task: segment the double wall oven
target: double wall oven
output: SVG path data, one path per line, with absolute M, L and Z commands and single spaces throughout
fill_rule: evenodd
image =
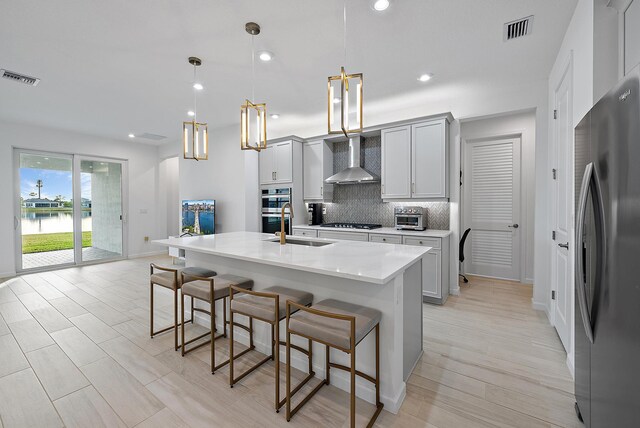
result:
M 262 189 L 261 196 L 261 206 L 262 232 L 273 234 L 281 230 L 282 206 L 286 203 L 292 201 L 291 194 L 293 189 L 289 188 L 274 188 L 272 189 Z M 286 207 L 285 214 L 285 227 L 287 235 L 292 233 L 292 226 L 290 216 L 290 209 Z

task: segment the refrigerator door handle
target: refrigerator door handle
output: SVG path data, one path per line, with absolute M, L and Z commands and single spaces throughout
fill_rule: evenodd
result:
M 591 185 L 593 173 L 593 162 L 586 165 L 581 188 L 578 208 L 576 230 L 576 251 L 574 252 L 575 262 L 575 287 L 578 300 L 578 304 L 585 332 L 590 343 L 594 343 L 592 325 L 587 304 L 586 285 L 583 279 L 584 268 L 583 264 L 581 248 L 583 248 L 583 238 L 586 209 L 588 195 Z

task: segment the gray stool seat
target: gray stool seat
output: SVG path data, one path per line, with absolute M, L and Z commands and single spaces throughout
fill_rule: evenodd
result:
M 274 315 L 274 299 L 267 297 L 263 297 L 252 295 L 242 295 L 231 300 L 231 309 L 237 312 L 270 322 L 275 322 Z M 307 292 L 288 288 L 280 286 L 273 286 L 260 291 L 261 292 L 279 294 L 279 320 L 286 318 L 286 301 L 290 300 L 300 305 L 307 306 L 311 304 L 313 299 L 313 295 Z
M 213 300 L 217 300 L 229 296 L 229 288 L 231 285 L 247 289 L 251 289 L 253 286 L 253 280 L 235 275 L 228 274 L 216 275 L 213 282 L 214 293 Z M 209 281 L 199 280 L 194 280 L 186 283 L 182 286 L 182 294 L 186 296 L 191 296 L 200 300 L 209 301 L 211 300 L 211 289 Z
M 344 349 L 350 349 L 351 323 L 347 321 L 320 316 L 305 311 L 301 311 L 290 317 L 289 322 L 289 329 L 296 333 L 322 341 L 332 346 Z M 322 311 L 355 317 L 355 344 L 359 343 L 380 321 L 382 316 L 381 312 L 374 309 L 332 299 L 327 299 L 315 304 L 310 308 Z
M 178 269 L 177 276 L 177 284 L 175 279 L 176 277 L 173 272 L 160 272 L 152 274 L 150 278 L 152 283 L 158 285 L 174 290 L 182 286 L 182 274 L 203 277 L 210 277 L 218 275 L 215 271 L 209 269 L 196 267 L 188 267 L 186 268 Z

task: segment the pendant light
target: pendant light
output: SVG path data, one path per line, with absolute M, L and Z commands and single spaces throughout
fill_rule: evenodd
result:
M 328 92 L 327 96 L 328 106 L 328 134 L 343 134 L 348 138 L 351 133 L 361 133 L 363 128 L 363 73 L 347 74 L 343 65 L 339 75 L 328 77 Z M 346 0 L 343 3 L 343 31 L 344 53 L 344 64 L 346 67 L 347 59 L 347 48 L 346 37 L 347 29 L 346 6 Z
M 267 147 L 266 118 L 266 103 L 256 103 L 247 99 L 241 106 L 240 124 L 241 130 L 240 134 L 241 138 L 241 150 L 254 150 L 259 152 Z M 255 60 L 254 37 L 260 33 L 260 26 L 256 23 L 250 22 L 245 25 L 246 32 L 251 35 L 251 42 L 252 82 L 252 100 L 255 100 Z
M 183 122 L 183 153 L 184 159 L 189 159 L 199 161 L 208 159 L 208 128 L 207 123 L 199 123 L 197 120 L 197 91 L 204 89 L 197 79 L 197 67 L 201 65 L 202 61 L 196 57 L 189 57 L 188 62 L 193 65 L 194 73 L 194 80 L 193 84 L 194 96 L 194 100 L 193 121 Z

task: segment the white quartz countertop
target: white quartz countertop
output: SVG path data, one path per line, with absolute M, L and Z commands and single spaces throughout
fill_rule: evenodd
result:
M 281 267 L 378 284 L 385 284 L 425 255 L 432 248 L 426 247 L 388 244 L 382 243 L 333 240 L 315 238 L 311 239 L 287 236 L 288 239 L 307 240 L 330 242 L 329 246 L 315 247 L 292 244 L 281 245 L 277 242 L 271 242 L 267 240 L 277 238 L 273 235 L 251 232 L 234 232 L 212 235 L 165 239 L 152 241 L 157 244 L 181 249 Z
M 429 229 L 422 231 L 402 230 L 398 230 L 392 227 L 385 227 L 374 229 L 354 229 L 344 228 L 324 227 L 316 225 L 315 226 L 303 225 L 294 225 L 293 228 L 342 232 L 351 232 L 375 234 L 399 235 L 406 236 L 428 237 L 437 238 L 447 238 L 452 232 L 449 230 L 443 230 Z

